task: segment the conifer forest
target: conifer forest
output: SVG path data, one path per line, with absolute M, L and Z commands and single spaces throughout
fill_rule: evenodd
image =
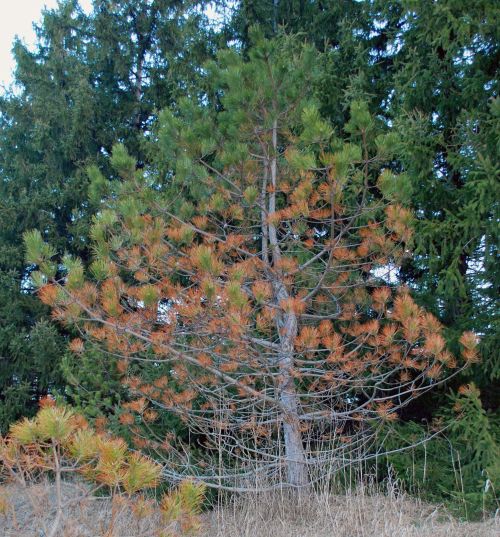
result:
M 64 523 L 67 489 L 85 482 L 86 494 L 113 502 L 106 536 L 206 535 L 210 509 L 253 495 L 284 495 L 292 502 L 328 493 L 339 504 L 354 490 L 371 489 L 375 498 L 390 485 L 408 500 L 439 507 L 451 519 L 469 524 L 493 524 L 500 521 L 500 262 L 499 255 L 500 203 L 500 5 L 493 0 L 97 0 L 86 10 L 74 0 L 59 0 L 56 8 L 45 9 L 36 23 L 36 44 L 13 41 L 14 81 L 0 92 L 0 522 L 13 509 L 1 487 L 28 496 L 43 483 L 53 491 L 52 514 L 35 536 L 88 535 Z M 331 533 L 327 535 L 421 535 L 417 533 L 370 533 Z

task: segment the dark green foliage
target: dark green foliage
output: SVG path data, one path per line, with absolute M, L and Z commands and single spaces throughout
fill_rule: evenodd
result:
M 83 353 L 79 354 L 71 352 L 65 352 L 61 362 L 61 369 L 67 384 L 63 395 L 71 399 L 73 406 L 89 418 L 106 417 L 113 414 L 115 410 L 126 398 L 126 391 L 120 382 L 120 376 L 116 367 L 116 360 L 111 356 L 104 354 L 96 349 L 88 348 Z
M 481 403 L 479 390 L 472 384 L 461 387 L 458 392 L 448 397 L 450 407 L 444 409 L 436 419 L 432 427 L 426 428 L 413 422 L 402 423 L 394 427 L 384 440 L 384 448 L 396 451 L 383 459 L 379 466 L 383 472 L 389 471 L 402 481 L 406 489 L 432 502 L 443 502 L 456 514 L 465 519 L 476 518 L 494 513 L 500 505 L 500 495 L 497 486 L 500 479 L 500 424 L 495 416 L 485 411 Z
M 341 41 L 340 35 L 343 34 L 350 21 L 354 21 L 357 29 L 364 31 L 365 37 L 371 24 L 365 16 L 366 9 L 362 2 L 357 2 L 353 0 L 328 0 L 324 1 L 286 0 L 265 1 L 259 0 L 243 0 L 236 5 L 233 19 L 228 30 L 233 32 L 233 36 L 241 40 L 248 47 L 250 43 L 249 35 L 252 26 L 259 25 L 266 37 L 274 37 L 280 30 L 290 34 L 301 34 L 310 42 L 314 44 L 321 50 L 330 47 L 337 47 Z
M 0 309 L 0 428 L 5 428 L 9 421 L 31 411 L 40 395 L 56 388 L 63 394 L 64 386 L 59 365 L 64 352 L 63 338 L 67 335 L 54 329 L 44 335 L 51 340 L 36 350 L 36 359 L 30 354 L 31 328 L 48 313 L 30 293 L 28 276 L 33 267 L 25 267 L 22 237 L 25 230 L 38 229 L 59 253 L 77 254 L 86 265 L 89 259 L 89 224 L 102 195 L 96 178 L 99 170 L 109 168 L 107 156 L 117 141 L 126 145 L 142 167 L 146 165 L 142 144 L 157 110 L 172 103 L 177 91 L 189 91 L 197 77 L 196 66 L 210 54 L 210 42 L 200 26 L 203 18 L 192 9 L 194 4 L 170 0 L 115 1 L 95 0 L 93 11 L 88 17 L 81 11 L 76 0 L 65 0 L 54 10 L 44 12 L 42 22 L 36 29 L 38 41 L 33 51 L 17 40 L 14 46 L 16 66 L 14 86 L 0 98 L 0 270 L 2 302 Z M 93 182 L 89 191 L 89 174 Z
M 0 430 L 3 434 L 8 430 L 8 426 L 20 416 L 33 414 L 36 410 L 38 398 L 63 382 L 62 373 L 58 366 L 60 356 L 64 349 L 64 341 L 54 325 L 44 320 L 49 310 L 34 297 L 22 290 L 22 280 L 14 271 L 0 272 L 0 377 L 1 381 L 0 398 Z
M 483 0 L 471 2 L 440 1 L 432 3 L 417 1 L 403 3 L 399 30 L 388 33 L 388 43 L 393 52 L 393 92 L 388 109 L 398 133 L 398 157 L 414 186 L 413 202 L 417 215 L 415 255 L 405 268 L 402 277 L 413 286 L 425 304 L 437 313 L 453 334 L 472 329 L 482 334 L 483 363 L 479 381 L 483 385 L 498 374 L 498 351 L 491 346 L 490 340 L 498 340 L 498 291 L 500 280 L 498 265 L 498 231 L 500 187 L 500 169 L 498 140 L 500 135 L 500 120 L 498 94 L 499 36 L 499 11 L 494 2 Z M 391 10 L 385 2 L 379 16 L 386 16 Z
M 0 174 L 0 269 L 3 281 L 2 290 L 10 289 L 9 299 L 0 313 L 0 324 L 8 326 L 15 337 L 4 332 L 0 338 L 4 365 L 0 377 L 0 392 L 7 394 L 1 404 L 10 417 L 1 425 L 4 429 L 10 420 L 32 411 L 39 396 L 63 383 L 59 367 L 64 348 L 62 338 L 54 328 L 45 336 L 53 338 L 52 344 L 47 346 L 58 351 L 43 355 L 43 347 L 37 352 L 38 360 L 36 367 L 26 347 L 36 320 L 48 313 L 30 293 L 27 277 L 29 270 L 24 266 L 21 239 L 23 231 L 34 228 L 42 230 L 44 237 L 49 237 L 60 251 L 69 250 L 86 257 L 86 235 L 90 216 L 86 200 L 86 177 L 80 167 L 99 154 L 99 145 L 92 131 L 97 113 L 93 106 L 93 90 L 85 60 L 86 46 L 83 37 L 88 33 L 88 21 L 72 2 L 67 2 L 56 12 L 46 12 L 42 25 L 37 30 L 39 45 L 33 53 L 20 42 L 14 44 L 14 53 L 17 65 L 15 76 L 16 88 L 0 98 Z M 24 382 L 29 382 L 29 401 L 25 408 L 10 405 L 8 400 L 21 397 L 15 391 L 26 392 Z

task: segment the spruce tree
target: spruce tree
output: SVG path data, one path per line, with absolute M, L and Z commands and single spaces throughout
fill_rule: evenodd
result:
M 87 16 L 80 9 L 76 0 L 65 0 L 56 9 L 43 12 L 42 22 L 36 27 L 37 41 L 33 51 L 17 40 L 13 48 L 16 65 L 14 84 L 0 99 L 0 264 L 2 303 L 0 315 L 0 430 L 5 430 L 11 419 L 34 411 L 37 399 L 49 390 L 65 390 L 59 364 L 64 352 L 62 343 L 65 332 L 47 328 L 46 337 L 52 340 L 44 359 L 42 347 L 36 349 L 37 359 L 33 359 L 35 328 L 48 314 L 31 296 L 27 277 L 31 268 L 24 265 L 21 238 L 26 229 L 39 228 L 58 251 L 76 253 L 86 262 L 89 258 L 89 225 L 96 208 L 91 198 L 87 168 L 92 165 L 106 169 L 111 146 L 117 141 L 124 143 L 144 167 L 148 158 L 141 145 L 157 110 L 171 103 L 178 91 L 191 91 L 198 63 L 210 53 L 210 41 L 203 32 L 202 19 L 190 4 L 162 0 L 118 1 L 96 0 L 91 14 Z M 179 80 L 173 75 L 177 68 Z
M 475 2 L 413 2 L 399 12 L 399 31 L 388 31 L 388 52 L 393 62 L 393 88 L 387 112 L 397 131 L 399 143 L 399 164 L 409 176 L 414 188 L 413 203 L 417 214 L 415 255 L 405 265 L 400 277 L 414 287 L 422 303 L 433 310 L 447 326 L 451 336 L 465 329 L 472 329 L 482 335 L 482 364 L 477 367 L 474 374 L 478 383 L 483 387 L 486 406 L 491 408 L 495 406 L 492 382 L 499 378 L 500 364 L 498 360 L 498 292 L 500 281 L 498 266 L 498 200 L 500 196 L 498 139 L 500 132 L 500 104 L 498 99 L 499 31 L 499 9 L 492 2 L 482 0 Z M 378 17 L 389 17 L 393 6 L 384 3 Z
M 37 27 L 38 45 L 36 52 L 31 52 L 18 40 L 13 47 L 16 64 L 15 87 L 0 99 L 0 174 L 0 265 L 2 281 L 2 295 L 0 353 L 2 357 L 0 400 L 2 415 L 1 429 L 5 431 L 10 420 L 35 409 L 37 398 L 55 385 L 61 385 L 61 375 L 57 367 L 63 348 L 61 338 L 55 331 L 45 334 L 55 349 L 34 361 L 32 355 L 37 323 L 47 315 L 30 295 L 20 240 L 23 231 L 35 225 L 43 229 L 46 236 L 52 238 L 56 247 L 85 253 L 85 238 L 78 231 L 86 217 L 80 209 L 86 194 L 86 178 L 78 169 L 88 156 L 98 154 L 98 147 L 92 136 L 92 90 L 84 60 L 85 48 L 83 36 L 87 28 L 86 18 L 71 1 L 55 12 L 45 12 L 43 26 Z

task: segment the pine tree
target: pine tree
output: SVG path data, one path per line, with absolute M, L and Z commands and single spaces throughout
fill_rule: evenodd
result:
M 288 39 L 269 42 L 257 36 L 248 61 L 228 50 L 207 70 L 221 96 L 222 112 L 215 113 L 195 99 L 182 102 L 176 114 L 165 110 L 158 125 L 158 156 L 173 178 L 167 187 L 142 171 L 121 145 L 115 148 L 111 162 L 124 181 L 104 205 L 91 232 L 97 257 L 89 269 L 97 283 L 86 280 L 81 260 L 67 256 L 62 261 L 69 273 L 62 282 L 57 276 L 52 254 L 38 231 L 26 234 L 27 260 L 40 268 L 32 277 L 41 285 L 40 296 L 61 322 L 78 325 L 86 337 L 101 344 L 105 351 L 119 356 L 124 382 L 139 399 L 128 407 L 140 413 L 170 411 L 178 414 L 204 439 L 205 447 L 219 450 L 218 468 L 204 469 L 207 480 L 231 487 L 240 473 L 297 487 L 308 486 L 322 465 L 353 452 L 362 457 L 374 434 L 369 422 L 397 419 L 397 411 L 430 387 L 444 370 L 457 368 L 456 359 L 447 351 L 439 321 L 416 305 L 405 288 L 391 289 L 391 274 L 404 258 L 411 240 L 411 212 L 404 207 L 410 193 L 405 176 L 396 176 L 385 167 L 391 151 L 391 135 L 383 132 L 363 102 L 352 102 L 346 141 L 335 137 L 331 125 L 322 119 L 306 83 L 315 77 L 315 51 Z M 465 363 L 476 361 L 476 336 L 468 332 L 460 338 Z M 150 363 L 157 376 L 153 382 L 134 373 L 133 362 Z M 181 392 L 168 387 L 172 378 L 180 384 Z M 79 348 L 85 343 L 78 338 L 73 345 Z
M 41 408 L 34 418 L 22 420 L 12 424 L 8 435 L 0 438 L 0 473 L 3 482 L 14 482 L 29 496 L 33 510 L 47 537 L 54 537 L 64 530 L 68 501 L 64 496 L 63 484 L 72 478 L 81 477 L 93 486 L 88 490 L 78 487 L 79 495 L 71 498 L 72 505 L 87 500 L 99 501 L 96 492 L 105 489 L 112 502 L 112 515 L 109 521 L 101 521 L 94 529 L 96 535 L 108 536 L 116 533 L 116 517 L 125 512 L 132 513 L 138 521 L 159 506 L 162 520 L 156 520 L 156 535 L 173 535 L 176 526 L 180 526 L 183 535 L 192 535 L 200 526 L 199 514 L 204 495 L 204 485 L 185 480 L 178 488 L 163 496 L 158 504 L 139 493 L 158 487 L 162 470 L 161 466 L 143 455 L 130 450 L 122 439 L 99 433 L 91 428 L 83 416 L 76 413 L 69 407 L 56 406 L 51 398 L 41 399 Z M 47 501 L 42 518 L 36 509 L 41 493 L 35 486 L 48 477 L 54 478 L 55 506 Z M 16 507 L 8 505 L 8 500 L 2 496 L 3 515 L 12 516 L 16 527 Z M 135 529 L 138 536 L 152 535 L 150 528 L 144 534 L 139 525 Z M 22 513 L 25 520 L 28 514 Z
M 404 282 L 412 284 L 421 304 L 433 310 L 454 335 L 465 329 L 473 329 L 483 334 L 482 344 L 483 364 L 474 369 L 474 378 L 482 387 L 482 399 L 489 408 L 497 406 L 494 387 L 500 369 L 497 357 L 498 327 L 496 300 L 498 292 L 498 234 L 497 230 L 498 210 L 498 102 L 498 8 L 488 0 L 473 2 L 451 2 L 444 0 L 429 5 L 425 2 L 334 2 L 295 2 L 282 0 L 272 4 L 255 1 L 239 3 L 232 24 L 243 44 L 248 43 L 247 30 L 252 23 L 259 23 L 268 35 L 274 35 L 282 28 L 289 32 L 299 32 L 325 54 L 323 74 L 319 81 L 320 109 L 340 130 L 345 123 L 348 100 L 360 98 L 368 102 L 372 112 L 398 128 L 400 147 L 391 167 L 396 171 L 405 170 L 411 179 L 415 194 L 413 200 L 417 214 L 416 255 L 406 261 L 400 275 Z

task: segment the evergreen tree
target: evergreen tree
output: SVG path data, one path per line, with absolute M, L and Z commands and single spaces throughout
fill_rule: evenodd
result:
M 498 310 L 496 302 L 499 286 L 498 263 L 498 153 L 499 119 L 498 115 L 499 9 L 491 0 L 468 2 L 441 0 L 431 3 L 417 0 L 409 2 L 308 2 L 280 0 L 272 3 L 242 0 L 236 7 L 232 25 L 236 38 L 246 45 L 249 25 L 258 23 L 270 37 L 283 29 L 288 32 L 298 32 L 324 52 L 323 74 L 318 83 L 322 111 L 340 130 L 345 123 L 348 99 L 361 98 L 369 103 L 372 112 L 397 128 L 400 147 L 392 168 L 408 172 L 414 187 L 414 200 L 418 223 L 416 256 L 406 262 L 400 278 L 414 285 L 420 301 L 440 316 L 453 335 L 465 329 L 474 329 L 483 335 L 482 344 L 483 364 L 472 373 L 483 389 L 482 396 L 488 407 L 498 406 L 494 385 L 500 371 L 498 356 Z
M 289 0 L 275 0 L 271 2 L 263 0 L 242 0 L 234 5 L 229 31 L 246 46 L 250 46 L 249 31 L 252 26 L 258 25 L 263 33 L 269 38 L 274 37 L 281 31 L 291 34 L 301 34 L 320 50 L 339 46 L 344 25 L 352 25 L 359 31 L 363 31 L 364 36 L 367 35 L 370 23 L 366 16 L 367 12 L 364 3 L 353 0 L 344 0 L 340 1 L 330 0 L 319 1 Z
M 283 33 L 296 33 L 320 51 L 318 75 L 306 83 L 314 85 L 319 110 L 339 136 L 348 138 L 349 106 L 353 101 L 364 101 L 382 129 L 393 127 L 392 146 L 395 152 L 386 166 L 397 174 L 404 171 L 412 185 L 416 218 L 416 254 L 406 258 L 398 279 L 410 285 L 419 303 L 432 311 L 444 323 L 449 341 L 464 329 L 480 333 L 483 362 L 468 370 L 468 376 L 479 386 L 482 405 L 489 410 L 498 407 L 498 274 L 498 211 L 500 108 L 498 96 L 499 10 L 492 0 L 457 1 L 453 0 L 361 1 L 244 0 L 234 3 L 219 2 L 230 15 L 218 35 L 204 19 L 202 6 L 175 0 L 94 0 L 94 10 L 88 17 L 79 10 L 76 0 L 66 0 L 54 11 L 45 12 L 34 52 L 17 42 L 14 48 L 17 65 L 15 87 L 0 99 L 0 415 L 0 430 L 5 430 L 10 420 L 35 409 L 36 400 L 48 391 L 62 391 L 96 416 L 128 398 L 112 368 L 105 371 L 110 358 L 93 350 L 82 356 L 64 352 L 67 332 L 46 322 L 48 311 L 32 296 L 19 238 L 26 229 L 38 228 L 59 253 L 66 251 L 80 256 L 86 266 L 90 261 L 90 221 L 110 188 L 106 178 L 121 181 L 120 174 L 108 162 L 114 144 L 121 141 L 143 171 L 166 190 L 174 176 L 165 161 L 157 170 L 158 156 L 152 127 L 160 109 L 171 106 L 176 112 L 185 108 L 180 97 L 185 95 L 224 112 L 224 91 L 207 86 L 201 60 L 212 55 L 217 43 L 227 42 L 250 57 L 249 27 L 257 23 L 268 38 Z M 449 413 L 450 401 L 442 395 L 408 409 L 406 418 L 429 417 Z M 128 421 L 126 411 L 115 418 Z
M 249 29 L 257 25 L 267 38 L 282 34 L 296 34 L 322 52 L 322 74 L 316 81 L 322 113 L 331 120 L 337 129 L 342 129 L 348 120 L 349 103 L 357 99 L 361 99 L 369 103 L 373 113 L 378 114 L 389 91 L 387 84 L 390 79 L 387 75 L 390 68 L 391 59 L 385 54 L 388 36 L 387 32 L 379 32 L 376 25 L 377 19 L 373 15 L 370 2 L 359 2 L 354 0 L 328 1 L 278 0 L 272 3 L 265 0 L 242 0 L 233 7 L 232 15 L 225 29 L 226 39 L 235 40 L 245 49 L 250 46 Z
M 87 27 L 86 18 L 71 1 L 55 12 L 45 12 L 43 26 L 37 28 L 39 44 L 35 52 L 31 52 L 18 40 L 14 46 L 16 87 L 0 99 L 0 174 L 0 263 L 3 299 L 0 323 L 2 330 L 0 344 L 2 359 L 0 402 L 3 411 L 0 429 L 5 430 L 10 420 L 35 409 L 37 399 L 55 384 L 62 383 L 57 367 L 63 348 L 61 339 L 56 332 L 46 334 L 56 349 L 35 361 L 31 353 L 36 324 L 46 314 L 29 294 L 20 238 L 24 229 L 38 225 L 57 247 L 85 253 L 85 238 L 77 231 L 82 224 L 81 205 L 86 196 L 86 178 L 78 169 L 90 155 L 96 155 L 99 149 L 92 136 L 92 89 L 84 61 L 85 41 L 82 37 Z
M 54 10 L 45 11 L 40 25 L 36 27 L 37 43 L 33 52 L 18 40 L 14 45 L 16 67 L 14 85 L 0 100 L 0 268 L 3 300 L 0 312 L 0 430 L 5 430 L 11 418 L 34 411 L 37 399 L 49 390 L 64 387 L 59 364 L 64 351 L 62 335 L 51 329 L 45 335 L 52 340 L 44 360 L 42 348 L 36 350 L 38 359 L 32 357 L 34 327 L 47 313 L 31 297 L 27 278 L 30 268 L 24 265 L 21 238 L 26 229 L 39 228 L 58 251 L 76 253 L 86 262 L 89 257 L 89 225 L 96 206 L 89 200 L 87 166 L 92 165 L 106 168 L 112 145 L 118 140 L 125 143 L 144 167 L 147 157 L 141 146 L 157 110 L 172 102 L 175 94 L 191 90 L 199 59 L 210 53 L 210 41 L 203 32 L 202 18 L 189 3 L 161 0 L 125 1 L 95 0 L 93 13 L 86 17 L 75 0 L 65 0 Z M 173 72 L 182 73 L 177 82 Z
M 500 481 L 500 435 L 498 419 L 483 409 L 479 389 L 472 383 L 460 386 L 456 393 L 448 397 L 449 406 L 444 406 L 436 412 L 436 420 L 430 428 L 411 421 L 401 424 L 391 430 L 389 435 L 384 435 L 386 446 L 388 437 L 389 447 L 395 451 L 381 460 L 378 471 L 385 475 L 389 467 L 394 476 L 402 482 L 406 490 L 432 502 L 444 502 L 453 513 L 465 519 L 475 519 L 493 514 L 498 508 L 499 499 L 497 485 Z M 426 441 L 430 433 L 434 434 L 432 440 Z
M 475 369 L 474 376 L 483 389 L 484 400 L 488 408 L 496 407 L 494 384 L 500 372 L 498 349 L 499 334 L 498 299 L 500 276 L 498 262 L 498 231 L 500 187 L 500 169 L 498 140 L 500 132 L 500 104 L 498 98 L 498 68 L 500 56 L 499 9 L 495 4 L 487 0 L 459 2 L 444 0 L 432 3 L 415 1 L 403 5 L 395 31 L 388 28 L 387 53 L 393 60 L 392 91 L 387 111 L 399 135 L 399 163 L 409 176 L 414 188 L 413 202 L 417 217 L 415 256 L 405 264 L 401 277 L 415 288 L 421 302 L 434 311 L 454 335 L 464 329 L 472 329 L 482 336 L 482 364 Z M 381 27 L 394 11 L 385 1 L 379 15 Z
M 205 449 L 203 474 L 210 483 L 231 487 L 241 475 L 279 486 L 306 487 L 337 458 L 366 457 L 376 421 L 397 419 L 397 412 L 435 384 L 441 373 L 459 364 L 447 349 L 439 321 L 415 304 L 405 289 L 391 289 L 389 272 L 402 261 L 411 242 L 411 214 L 404 206 L 410 195 L 406 178 L 392 174 L 385 166 L 391 155 L 391 137 L 371 115 L 362 101 L 352 103 L 346 141 L 333 136 L 331 125 L 322 119 L 305 81 L 315 77 L 315 51 L 286 38 L 267 42 L 258 37 L 246 63 L 240 55 L 227 50 L 210 69 L 212 83 L 221 93 L 222 112 L 216 113 L 198 100 L 183 100 L 177 114 L 164 110 L 159 121 L 158 158 L 163 158 L 173 178 L 167 186 L 141 171 L 122 146 L 117 146 L 110 161 L 124 180 L 105 201 L 92 229 L 96 257 L 90 268 L 95 283 L 85 278 L 82 261 L 68 255 L 62 259 L 69 276 L 59 279 L 51 251 L 38 231 L 25 234 L 29 262 L 41 268 L 33 277 L 41 285 L 40 298 L 53 308 L 56 319 L 80 327 L 81 333 L 111 355 L 119 357 L 123 381 L 138 399 L 128 407 L 143 415 L 150 404 L 153 414 L 178 414 L 217 456 L 212 460 Z M 476 361 L 474 333 L 464 333 L 460 339 L 464 363 Z M 135 369 L 135 363 L 149 365 L 149 379 Z M 84 343 L 78 337 L 72 345 L 80 353 Z M 175 464 L 193 464 L 192 456 Z M 180 392 L 170 388 L 174 380 L 180 385 Z

